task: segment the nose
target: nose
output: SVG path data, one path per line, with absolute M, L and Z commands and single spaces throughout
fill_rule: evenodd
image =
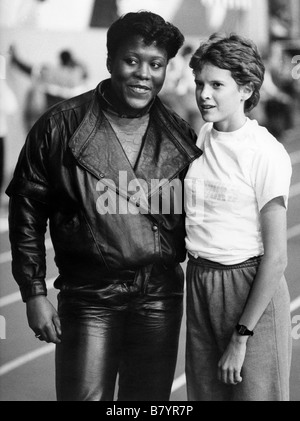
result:
M 211 98 L 211 90 L 209 86 L 205 85 L 202 88 L 202 90 L 200 94 L 202 100 L 209 99 Z
M 140 63 L 137 70 L 137 76 L 142 79 L 149 79 L 150 76 L 149 67 L 147 63 Z

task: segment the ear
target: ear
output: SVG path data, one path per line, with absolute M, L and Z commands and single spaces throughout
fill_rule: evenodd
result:
M 111 73 L 112 65 L 112 61 L 110 57 L 108 55 L 107 59 L 106 64 L 108 72 Z
M 252 84 L 253 83 L 248 83 L 250 84 L 243 85 L 241 88 L 241 100 L 243 101 L 247 101 L 252 95 L 254 90 Z

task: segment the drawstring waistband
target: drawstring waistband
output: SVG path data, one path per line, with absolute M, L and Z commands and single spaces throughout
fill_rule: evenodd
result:
M 249 259 L 240 263 L 231 265 L 226 265 L 199 257 L 195 259 L 192 255 L 188 254 L 189 258 L 189 259 L 193 264 L 210 268 L 213 268 L 221 270 L 229 270 L 245 268 L 245 267 L 258 266 L 260 263 L 263 256 L 256 256 Z

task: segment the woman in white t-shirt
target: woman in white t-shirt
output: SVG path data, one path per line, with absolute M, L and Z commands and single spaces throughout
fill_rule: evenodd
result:
M 259 102 L 259 93 L 264 77 L 264 66 L 256 46 L 251 41 L 234 34 L 227 37 L 214 34 L 196 50 L 190 62 L 195 78 L 197 104 L 205 123 L 200 132 L 197 144 L 204 154 L 191 164 L 185 180 L 186 214 L 186 245 L 189 255 L 187 274 L 187 323 L 186 368 L 188 399 L 206 401 L 277 401 L 289 399 L 289 376 L 291 356 L 291 343 L 290 298 L 284 275 L 287 262 L 286 211 L 291 175 L 291 165 L 289 157 L 283 146 L 264 128 L 258 125 L 257 120 L 251 120 L 245 115 Z

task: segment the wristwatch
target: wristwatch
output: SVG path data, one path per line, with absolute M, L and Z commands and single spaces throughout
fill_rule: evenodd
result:
M 238 324 L 236 326 L 236 330 L 239 335 L 244 336 L 253 336 L 254 334 L 254 332 L 249 330 L 246 326 Z

